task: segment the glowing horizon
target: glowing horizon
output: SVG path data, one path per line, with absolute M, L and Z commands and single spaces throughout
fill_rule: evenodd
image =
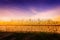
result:
M 18 10 L 13 10 L 15 9 L 11 10 L 13 9 L 6 9 L 0 10 L 0 20 L 5 20 L 6 21 L 14 19 L 48 19 L 53 18 L 57 16 L 57 17 L 60 16 L 59 13 L 60 15 L 60 10 L 59 12 L 60 8 L 59 10 L 58 7 L 54 9 L 53 9 L 40 12 L 37 11 L 32 8 L 31 10 L 30 8 L 31 12 L 29 11 L 30 12 L 25 11 L 25 12 L 21 10 L 22 11 Z M 31 13 L 31 15 L 27 14 L 30 13 Z M 18 14 L 17 15 L 17 13 L 18 13 Z M 34 13 L 35 13 L 35 14 L 34 15 Z M 33 14 L 33 15 L 32 16 L 32 14 Z

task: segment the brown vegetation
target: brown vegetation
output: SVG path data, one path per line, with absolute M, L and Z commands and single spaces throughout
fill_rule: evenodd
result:
M 22 32 L 20 31 L 25 32 L 55 32 L 60 33 L 60 22 L 58 21 L 46 20 L 45 21 L 41 20 L 36 21 L 30 20 L 25 21 L 24 19 L 24 21 L 20 20 L 16 21 L 17 20 L 6 22 L 0 21 L 0 31 L 11 32 Z
M 7 22 L 8 21 L 4 22 L 6 21 L 0 21 L 0 25 L 7 25 L 8 27 L 8 25 L 12 26 L 10 25 L 14 26 L 12 25 L 17 26 L 15 25 L 23 26 L 27 26 L 25 25 L 29 26 L 33 26 L 46 25 L 60 25 L 60 21 L 56 21 L 48 20 L 40 20 L 38 19 L 37 21 L 33 20 L 29 19 L 31 20 L 14 20 Z

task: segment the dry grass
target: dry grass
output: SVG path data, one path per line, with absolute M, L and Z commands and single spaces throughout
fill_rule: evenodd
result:
M 53 32 L 60 33 L 60 22 L 56 21 L 47 20 L 45 21 L 39 21 L 41 20 L 35 21 L 30 20 L 28 21 L 15 21 L 5 22 L 1 21 L 0 24 L 0 31 L 11 32 L 22 32 L 20 31 L 25 32 Z
M 5 31 L 6 32 L 49 32 L 60 33 L 60 26 L 0 26 L 0 31 L 4 31 L 3 32 Z

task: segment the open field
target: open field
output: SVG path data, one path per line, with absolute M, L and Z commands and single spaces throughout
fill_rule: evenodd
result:
M 51 32 L 56 33 L 60 33 L 60 26 L 54 26 L 50 25 L 52 26 L 0 26 L 0 31 L 5 32 Z
M 33 21 L 29 20 L 31 21 L 26 21 L 22 22 L 24 21 L 20 22 L 18 21 L 17 23 L 16 21 L 10 22 L 0 22 L 0 40 L 60 40 L 60 22 L 48 21 Z
M 21 26 L 17 25 L 13 26 L 15 25 L 0 25 L 0 40 L 60 40 L 60 25 L 24 25 L 26 26 L 23 25 L 19 25 Z

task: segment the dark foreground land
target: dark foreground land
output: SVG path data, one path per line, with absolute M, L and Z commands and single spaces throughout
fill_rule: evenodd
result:
M 33 33 L 29 32 L 24 33 L 22 32 L 18 33 L 8 32 L 0 32 L 0 40 L 60 40 L 60 34 L 54 33 L 41 32 L 37 33 L 35 32 L 31 32 Z

